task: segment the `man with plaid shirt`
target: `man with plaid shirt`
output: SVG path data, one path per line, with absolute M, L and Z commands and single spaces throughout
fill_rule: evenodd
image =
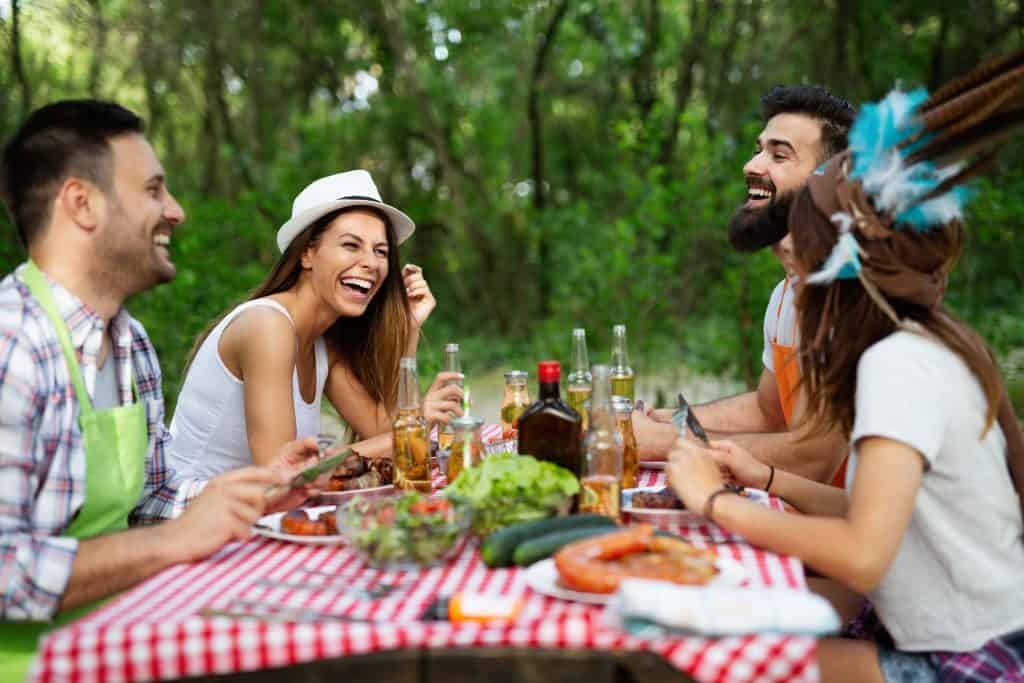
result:
M 57 623 L 175 563 L 193 561 L 213 553 L 229 541 L 248 538 L 253 523 L 267 511 L 266 488 L 289 481 L 292 470 L 317 453 L 315 440 L 296 441 L 283 448 L 276 467 L 239 469 L 206 482 L 176 480 L 164 457 L 167 443 L 159 363 L 144 328 L 122 308 L 126 297 L 172 279 L 176 270 L 170 254 L 171 237 L 186 215 L 165 184 L 164 172 L 135 114 L 113 103 L 83 100 L 57 102 L 34 111 L 5 146 L 0 174 L 3 198 L 30 259 L 0 282 L 0 680 L 23 675 L 40 634 Z M 304 496 L 295 491 L 274 502 L 274 508 L 286 508 Z M 170 521 L 142 528 L 127 528 L 162 519 Z

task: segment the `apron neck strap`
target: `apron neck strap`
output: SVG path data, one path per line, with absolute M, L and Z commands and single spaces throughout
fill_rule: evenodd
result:
M 30 258 L 21 276 L 39 303 L 41 307 L 51 320 L 68 366 L 68 370 L 75 390 L 82 414 L 87 414 L 93 412 L 93 406 L 85 387 L 84 381 L 66 323 L 60 313 L 50 287 L 42 272 Z

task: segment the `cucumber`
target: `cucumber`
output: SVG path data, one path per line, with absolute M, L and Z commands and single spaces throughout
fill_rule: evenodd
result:
M 483 543 L 480 550 L 481 558 L 488 567 L 499 567 L 510 566 L 513 562 L 513 554 L 520 543 L 554 532 L 582 528 L 614 526 L 616 521 L 602 515 L 585 514 L 562 517 L 555 517 L 518 523 L 491 534 Z
M 551 533 L 523 542 L 515 549 L 514 556 L 515 563 L 520 566 L 527 566 L 549 557 L 568 544 L 580 540 L 617 531 L 619 527 L 605 526 L 593 526 L 591 527 L 577 528 Z

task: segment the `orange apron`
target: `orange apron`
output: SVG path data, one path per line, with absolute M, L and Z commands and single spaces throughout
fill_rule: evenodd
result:
M 782 408 L 787 426 L 791 426 L 797 395 L 797 391 L 801 377 L 796 347 L 779 343 L 778 338 L 778 329 L 781 323 L 781 314 L 789 284 L 789 278 L 786 277 L 780 302 L 777 309 L 776 332 L 772 340 L 772 360 L 775 378 Z M 841 488 L 845 488 L 845 478 L 846 462 L 845 458 L 832 480 L 832 485 Z M 794 320 L 794 339 L 796 336 L 796 320 Z

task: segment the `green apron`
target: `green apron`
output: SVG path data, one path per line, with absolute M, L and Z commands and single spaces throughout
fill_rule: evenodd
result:
M 136 401 L 132 404 L 98 411 L 94 410 L 83 379 L 67 326 L 59 312 L 48 283 L 36 265 L 30 260 L 22 273 L 22 278 L 53 324 L 73 383 L 79 408 L 79 421 L 86 460 L 86 489 L 84 503 L 63 534 L 80 540 L 125 529 L 128 525 L 128 515 L 136 506 L 141 496 L 145 478 L 145 457 L 148 444 L 147 420 L 143 403 L 139 399 L 133 373 L 132 382 Z M 0 683 L 19 683 L 25 679 L 41 636 L 58 626 L 65 624 L 95 608 L 99 602 L 60 613 L 51 622 L 0 622 Z

